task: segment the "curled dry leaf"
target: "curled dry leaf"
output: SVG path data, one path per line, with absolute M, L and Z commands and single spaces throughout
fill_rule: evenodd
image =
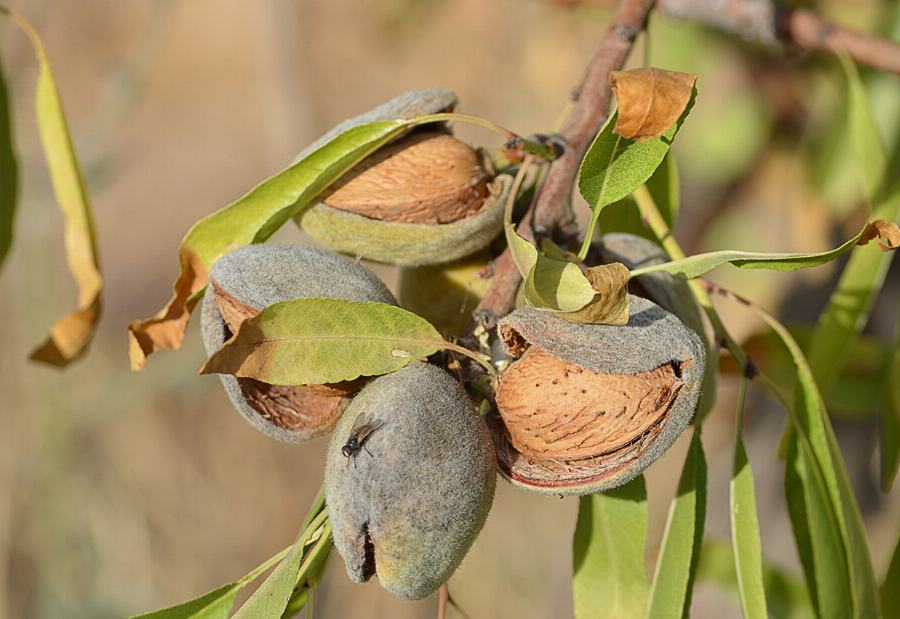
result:
M 36 96 L 36 119 L 54 193 L 65 223 L 64 239 L 68 266 L 78 288 L 78 307 L 61 318 L 53 325 L 48 339 L 31 353 L 31 360 L 62 367 L 82 356 L 93 338 L 95 326 L 101 314 L 103 285 L 99 265 L 92 210 L 75 151 L 71 139 L 62 103 L 49 62 L 40 37 L 28 21 L 13 11 L 0 6 L 0 14 L 4 14 L 20 27 L 30 39 L 39 62 L 39 71 Z
M 697 75 L 654 68 L 640 68 L 626 71 L 615 71 L 610 74 L 609 82 L 618 99 L 618 119 L 614 131 L 622 137 L 640 142 L 660 136 L 679 119 L 690 101 Z
M 869 222 L 861 232 L 857 241 L 857 245 L 864 245 L 875 239 L 880 249 L 885 252 L 896 250 L 900 245 L 900 228 L 896 223 L 880 219 Z
M 594 324 L 625 325 L 629 318 L 629 307 L 627 291 L 627 285 L 630 279 L 630 270 L 621 263 L 616 262 L 588 268 L 583 271 L 586 278 L 596 293 L 593 299 L 584 307 L 574 312 L 564 313 L 560 316 L 571 322 Z

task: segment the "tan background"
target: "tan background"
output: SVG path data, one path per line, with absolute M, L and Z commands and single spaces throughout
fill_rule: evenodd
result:
M 459 92 L 463 110 L 492 118 L 523 134 L 551 127 L 611 13 L 592 5 L 569 11 L 542 0 L 377 0 L 256 0 L 30 0 L 10 3 L 34 22 L 46 41 L 92 192 L 106 280 L 106 313 L 91 355 L 64 373 L 27 364 L 26 354 L 74 297 L 61 250 L 61 229 L 37 144 L 32 105 L 35 63 L 23 36 L 0 23 L 0 49 L 12 91 L 23 184 L 14 248 L 0 279 L 0 617 L 119 617 L 182 601 L 239 576 L 290 542 L 321 480 L 324 440 L 297 447 L 278 444 L 253 431 L 231 410 L 215 378 L 194 374 L 204 358 L 195 326 L 180 352 L 158 354 L 140 375 L 128 372 L 125 329 L 129 320 L 153 314 L 166 298 L 176 270 L 176 247 L 188 226 L 284 166 L 302 146 L 335 123 L 408 88 L 441 85 Z M 827 173 L 827 190 L 815 191 L 803 181 L 803 162 L 834 111 L 842 83 L 831 66 L 812 67 L 802 56 L 783 63 L 688 25 L 654 20 L 653 64 L 699 73 L 700 100 L 679 141 L 686 199 L 679 234 L 691 248 L 822 249 L 832 245 L 836 222 L 856 204 L 853 184 Z M 577 501 L 531 496 L 501 482 L 487 526 L 449 586 L 472 617 L 563 617 L 570 614 L 570 546 Z M 759 396 L 749 415 L 749 447 L 757 478 L 765 554 L 778 565 L 796 567 L 774 448 L 785 416 Z M 875 426 L 871 420 L 837 425 L 873 540 L 875 564 L 881 572 L 896 537 L 900 498 L 874 490 Z M 433 617 L 436 600 L 400 603 L 374 584 L 352 585 L 337 558 L 328 566 L 318 617 Z M 710 470 L 708 536 L 727 537 L 727 486 L 731 455 L 734 385 L 724 380 L 719 406 L 705 427 L 704 439 Z M 823 301 L 830 270 L 791 275 L 727 274 L 718 278 L 776 310 L 790 292 L 809 289 L 809 296 L 786 304 L 794 319 L 811 319 Z M 650 538 L 654 553 L 687 444 L 682 440 L 647 474 L 651 503 Z M 840 2 L 823 3 L 829 15 L 866 29 L 883 22 L 884 3 L 869 1 L 843 10 Z M 699 617 L 738 616 L 734 601 L 710 585 L 699 584 L 693 614 Z M 896 285 L 876 309 L 875 333 L 887 333 L 897 315 Z M 779 133 L 775 123 L 798 105 L 810 128 Z M 725 308 L 735 331 L 743 336 L 758 328 L 744 313 Z M 472 142 L 494 144 L 493 136 L 466 128 L 459 133 Z M 710 228 L 703 218 L 724 199 L 729 207 Z M 889 83 L 880 110 L 900 100 Z M 639 42 L 632 62 L 642 63 L 644 44 Z M 277 238 L 298 239 L 292 229 Z

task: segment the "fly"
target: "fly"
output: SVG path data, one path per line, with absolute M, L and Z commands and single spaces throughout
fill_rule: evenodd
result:
M 365 416 L 357 420 L 346 442 L 341 449 L 341 453 L 346 457 L 349 464 L 351 458 L 355 457 L 363 449 L 371 456 L 373 455 L 364 444 L 372 434 L 383 426 L 385 422 Z

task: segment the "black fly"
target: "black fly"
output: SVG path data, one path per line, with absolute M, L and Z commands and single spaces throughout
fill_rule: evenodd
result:
M 363 416 L 356 421 L 346 442 L 341 448 L 341 452 L 347 459 L 349 465 L 350 459 L 354 457 L 363 449 L 371 456 L 373 454 L 365 447 L 365 443 L 372 434 L 383 426 L 384 422 L 367 416 Z

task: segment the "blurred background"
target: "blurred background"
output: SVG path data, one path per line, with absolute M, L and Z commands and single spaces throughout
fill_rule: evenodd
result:
M 523 134 L 551 128 L 613 13 L 604 6 L 540 0 L 230 0 L 29 0 L 5 2 L 31 19 L 43 37 L 59 84 L 94 205 L 106 284 L 105 315 L 90 354 L 64 373 L 29 364 L 26 355 L 75 297 L 62 254 L 62 231 L 40 151 L 32 108 L 36 65 L 29 42 L 7 22 L 0 23 L 0 50 L 12 95 L 22 189 L 13 250 L 0 279 L 0 617 L 73 618 L 121 617 L 185 600 L 239 577 L 291 542 L 323 475 L 324 439 L 296 447 L 279 444 L 250 429 L 230 407 L 217 379 L 195 375 L 204 358 L 197 326 L 192 324 L 182 351 L 159 353 L 140 374 L 128 370 L 126 324 L 154 313 L 168 297 L 181 236 L 196 219 L 230 202 L 290 162 L 296 152 L 332 125 L 407 89 L 440 85 L 458 92 L 462 110 L 487 117 Z M 795 53 L 773 53 L 711 31 L 655 15 L 648 44 L 640 39 L 629 62 L 698 73 L 699 99 L 675 146 L 682 174 L 683 208 L 676 235 L 689 252 L 727 247 L 773 251 L 825 250 L 854 233 L 866 216 L 844 129 L 844 80 L 834 60 Z M 502 482 L 485 529 L 450 584 L 451 594 L 474 617 L 563 617 L 571 614 L 571 542 L 578 501 L 525 494 Z M 864 405 L 851 393 L 831 411 L 868 529 L 877 573 L 885 569 L 900 523 L 900 491 L 882 495 L 877 486 L 878 405 Z M 783 465 L 775 452 L 786 415 L 756 388 L 751 394 L 746 440 L 756 476 L 764 554 L 772 564 L 799 572 L 782 490 Z M 755 300 L 792 324 L 814 323 L 839 272 L 831 265 L 793 274 L 721 269 L 713 279 Z M 710 473 L 707 536 L 726 540 L 736 380 L 726 372 L 703 436 Z M 436 601 L 399 602 L 374 583 L 353 585 L 335 556 L 326 573 L 317 610 L 320 617 L 431 617 Z M 807 2 L 838 23 L 900 39 L 897 3 L 877 0 Z M 687 446 L 687 435 L 648 472 L 651 558 L 655 553 Z M 896 151 L 900 134 L 900 79 L 866 72 L 865 79 L 889 150 Z M 892 342 L 900 301 L 896 260 L 865 332 L 874 344 Z M 726 592 L 703 580 L 694 591 L 694 617 L 738 617 L 738 605 Z M 739 307 L 721 305 L 725 320 L 742 341 L 762 331 L 759 323 Z M 857 395 L 871 394 L 878 370 L 861 364 Z M 457 132 L 473 144 L 496 145 L 495 136 L 463 126 Z M 299 240 L 294 228 L 285 228 L 276 240 Z M 383 268 L 378 272 L 395 286 L 398 274 Z

